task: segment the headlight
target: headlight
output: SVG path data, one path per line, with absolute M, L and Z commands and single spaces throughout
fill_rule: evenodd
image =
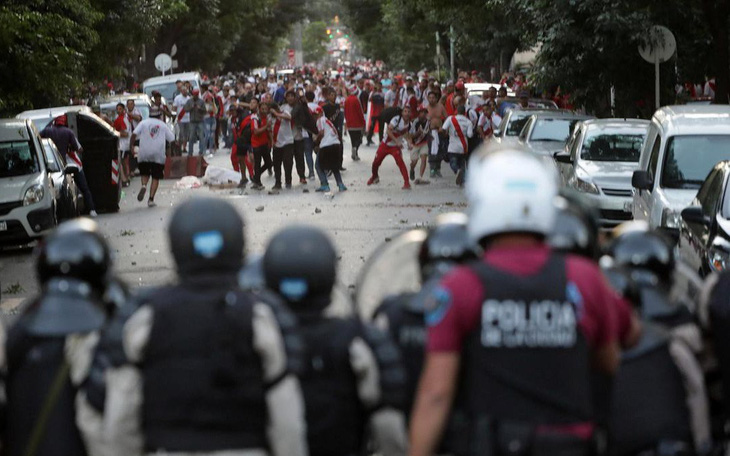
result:
M 581 192 L 593 194 L 599 194 L 599 190 L 598 190 L 597 186 L 588 180 L 585 180 L 575 176 L 574 185 L 577 190 Z
M 669 208 L 665 208 L 662 212 L 661 226 L 666 228 L 679 229 L 680 225 L 681 219 L 680 213 L 676 212 Z
M 44 189 L 42 185 L 37 184 L 28 188 L 25 193 L 23 200 L 23 205 L 26 206 L 39 203 L 43 199 L 44 195 Z
M 715 247 L 711 247 L 708 256 L 710 267 L 713 271 L 717 272 L 721 272 L 725 270 L 729 262 L 730 258 L 730 254 L 723 250 L 718 249 Z

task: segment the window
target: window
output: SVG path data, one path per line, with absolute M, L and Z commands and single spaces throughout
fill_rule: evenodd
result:
M 661 151 L 661 136 L 657 135 L 654 141 L 651 151 L 649 161 L 649 166 L 648 170 L 653 179 L 656 175 L 656 172 L 658 164 L 660 149 Z
M 641 148 L 644 140 L 644 134 L 626 134 L 614 132 L 600 131 L 588 134 L 583 142 L 583 147 L 581 153 L 581 158 L 590 161 L 617 162 L 638 162 L 640 157 Z
M 513 111 L 509 118 L 509 122 L 506 130 L 504 136 L 518 136 L 529 119 L 526 113 L 518 113 Z
M 714 216 L 717 203 L 722 192 L 724 178 L 722 170 L 716 170 L 710 173 L 710 174 L 698 193 L 697 197 L 702 207 L 703 212 L 707 215 Z
M 686 135 L 669 138 L 666 149 L 661 182 L 662 187 L 680 189 L 699 189 L 715 165 L 721 161 L 730 159 L 730 135 Z
M 62 169 L 57 157 L 54 153 L 54 147 L 49 142 L 49 140 L 44 140 L 42 143 L 46 164 L 48 171 L 53 172 L 60 172 Z
M 530 117 L 525 125 L 522 129 L 520 133 L 519 138 L 521 141 L 526 141 L 527 137 L 528 137 L 528 133 L 531 127 L 531 126 L 534 122 L 534 117 Z
M 559 119 L 543 118 L 537 120 L 531 134 L 530 141 L 546 141 L 561 142 L 565 143 L 571 135 L 574 125 L 579 121 L 576 119 Z
M 39 163 L 29 141 L 10 141 L 8 142 L 0 142 L 0 177 L 7 177 L 22 176 L 36 173 L 40 171 Z

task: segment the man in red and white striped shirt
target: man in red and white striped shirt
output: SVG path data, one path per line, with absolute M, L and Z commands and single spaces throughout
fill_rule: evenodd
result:
M 410 131 L 411 129 L 411 108 L 407 106 L 403 108 L 401 114 L 394 117 L 389 123 L 387 129 L 386 136 L 376 152 L 376 156 L 372 165 L 372 175 L 366 185 L 370 185 L 379 183 L 378 170 L 384 159 L 389 155 L 393 157 L 401 172 L 404 182 L 402 189 L 409 190 L 410 186 L 408 171 L 402 157 L 402 148 L 405 140 L 411 145 Z

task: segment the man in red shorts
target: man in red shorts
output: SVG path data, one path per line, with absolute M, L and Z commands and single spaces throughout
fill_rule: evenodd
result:
M 384 159 L 389 155 L 393 157 L 401 172 L 404 182 L 402 189 L 406 190 L 410 189 L 409 177 L 407 168 L 402 157 L 402 150 L 404 140 L 411 144 L 410 132 L 411 128 L 411 108 L 407 106 L 402 109 L 401 114 L 394 117 L 388 124 L 386 135 L 379 147 L 372 165 L 372 175 L 366 185 L 379 184 L 378 170 Z
M 619 364 L 619 341 L 625 342 L 639 329 L 629 306 L 610 289 L 597 266 L 589 260 L 550 251 L 544 241 L 556 218 L 553 200 L 557 193 L 556 177 L 536 158 L 524 152 L 502 151 L 472 158 L 466 191 L 470 203 L 468 229 L 470 238 L 485 249 L 484 259 L 450 272 L 432 293 L 426 317 L 428 328 L 427 354 L 411 423 L 410 456 L 434 455 L 455 396 L 469 417 L 465 436 L 478 454 L 503 455 L 507 454 L 542 455 L 588 455 L 592 449 L 592 439 L 596 421 L 590 379 L 594 373 L 612 374 Z

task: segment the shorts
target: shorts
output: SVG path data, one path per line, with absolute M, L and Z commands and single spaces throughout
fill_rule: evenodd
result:
M 158 180 L 163 179 L 164 175 L 164 165 L 162 164 L 151 162 L 139 162 L 138 166 L 141 176 L 150 176 L 154 179 Z
M 178 141 L 185 142 L 189 141 L 190 129 L 190 123 L 188 122 L 178 122 Z
M 252 153 L 252 148 L 250 144 L 240 144 L 242 145 L 237 145 L 236 150 L 236 156 L 241 157 L 245 157 L 247 153 Z
M 424 156 L 428 156 L 429 150 L 428 143 L 424 143 L 418 146 L 414 146 L 412 150 L 411 148 L 410 155 L 411 161 L 417 161 L 420 157 Z

